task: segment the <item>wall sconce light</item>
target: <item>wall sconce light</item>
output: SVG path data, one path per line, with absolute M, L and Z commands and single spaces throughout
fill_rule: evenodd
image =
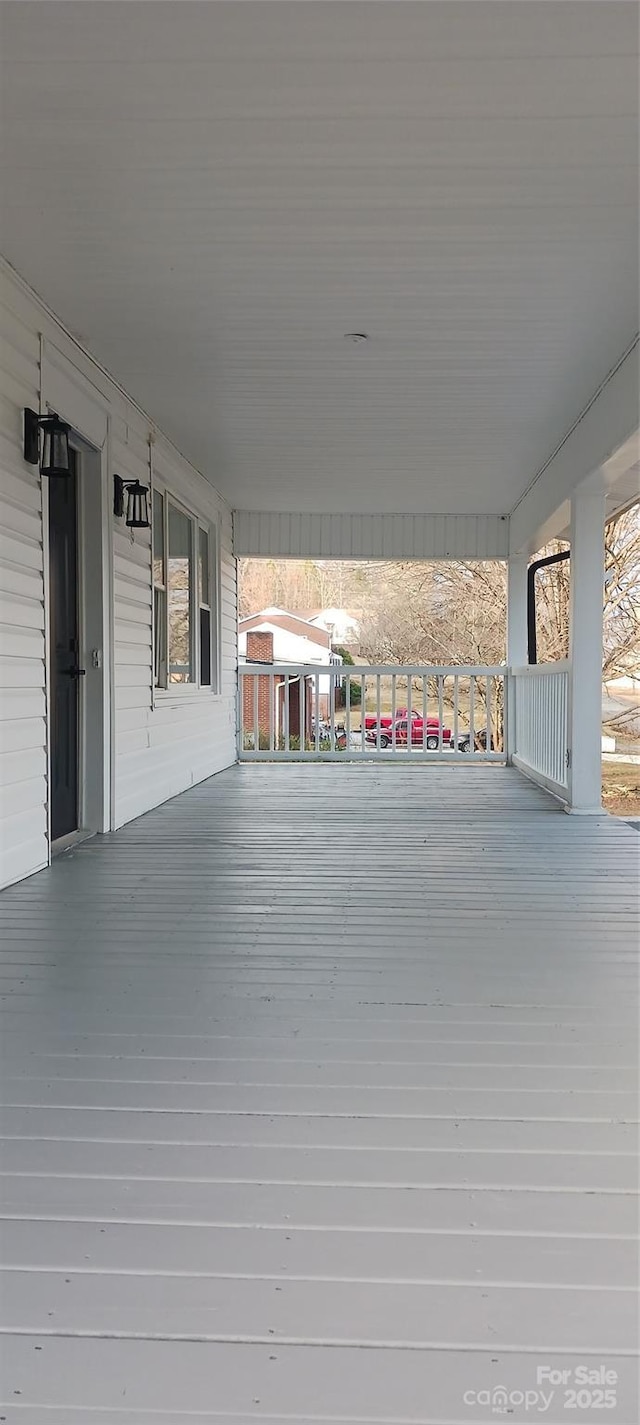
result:
M 126 482 L 119 475 L 114 475 L 114 516 L 121 518 L 125 513 L 125 491 L 126 493 L 126 516 L 125 522 L 128 528 L 150 528 L 148 497 L 148 487 L 143 486 L 139 481 Z
M 70 428 L 55 412 L 42 417 L 30 408 L 24 408 L 24 434 L 23 453 L 25 461 L 33 465 L 37 464 L 40 459 L 40 472 L 42 476 L 51 477 L 69 476 L 71 469 L 68 439 Z M 42 453 L 40 457 L 40 428 L 43 432 Z

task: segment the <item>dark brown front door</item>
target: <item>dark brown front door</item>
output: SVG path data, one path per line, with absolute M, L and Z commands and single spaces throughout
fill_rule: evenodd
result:
M 51 836 L 54 841 L 78 829 L 79 787 L 79 684 L 82 672 L 79 668 L 77 457 L 73 451 L 70 476 L 50 479 L 48 488 L 49 508 L 51 732 Z

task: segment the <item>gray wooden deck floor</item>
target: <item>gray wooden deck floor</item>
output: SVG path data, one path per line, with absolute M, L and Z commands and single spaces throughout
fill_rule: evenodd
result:
M 607 818 L 570 818 L 516 773 L 495 768 L 246 766 L 226 772 L 112 836 L 90 842 L 0 898 L 3 995 L 3 1377 L 1 1420 L 18 1425 L 177 1425 L 183 1422 L 456 1422 L 494 1419 L 505 1387 L 510 1421 L 634 1423 L 635 1255 L 636 907 L 637 832 Z M 563 1392 L 580 1384 L 572 1374 L 546 1407 L 524 1393 L 554 1388 L 538 1370 L 579 1368 L 616 1372 L 617 1406 L 599 1405 L 597 1390 L 573 1410 Z

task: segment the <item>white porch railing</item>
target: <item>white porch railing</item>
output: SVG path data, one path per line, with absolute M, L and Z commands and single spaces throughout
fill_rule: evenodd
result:
M 445 758 L 450 761 L 474 759 L 485 762 L 506 762 L 506 667 L 473 666 L 408 667 L 400 666 L 341 666 L 338 672 L 327 667 L 255 664 L 240 664 L 238 751 L 240 760 L 416 760 Z
M 558 662 L 526 666 L 512 670 L 513 708 L 511 724 L 512 742 L 512 761 L 523 771 L 551 791 L 562 796 L 568 791 L 568 726 L 569 662 Z

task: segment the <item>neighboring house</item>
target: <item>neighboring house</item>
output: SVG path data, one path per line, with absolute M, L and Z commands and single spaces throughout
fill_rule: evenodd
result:
M 359 653 L 362 616 L 362 610 L 352 610 L 335 607 L 330 607 L 308 612 L 305 616 L 312 625 L 327 631 L 332 645 L 344 647 L 354 656 Z
M 243 657 L 245 653 L 245 639 L 248 632 L 257 630 L 274 632 L 274 661 L 296 664 L 308 663 L 329 664 L 331 652 L 331 641 L 327 631 L 314 625 L 304 617 L 276 607 L 269 607 L 239 620 L 239 657 Z
M 250 736 L 255 736 L 256 718 L 259 732 L 265 738 L 277 740 L 283 734 L 288 706 L 288 725 L 291 736 L 300 736 L 303 724 L 305 738 L 311 737 L 313 718 L 329 717 L 332 692 L 336 685 L 335 675 L 328 673 L 303 677 L 293 672 L 289 677 L 284 673 L 266 676 L 245 677 L 243 681 L 243 726 Z M 329 634 L 299 616 L 278 608 L 269 608 L 239 621 L 238 654 L 240 663 L 262 663 L 280 666 L 327 668 L 339 666 L 343 659 L 332 651 Z M 285 682 L 288 686 L 288 697 L 285 705 Z

